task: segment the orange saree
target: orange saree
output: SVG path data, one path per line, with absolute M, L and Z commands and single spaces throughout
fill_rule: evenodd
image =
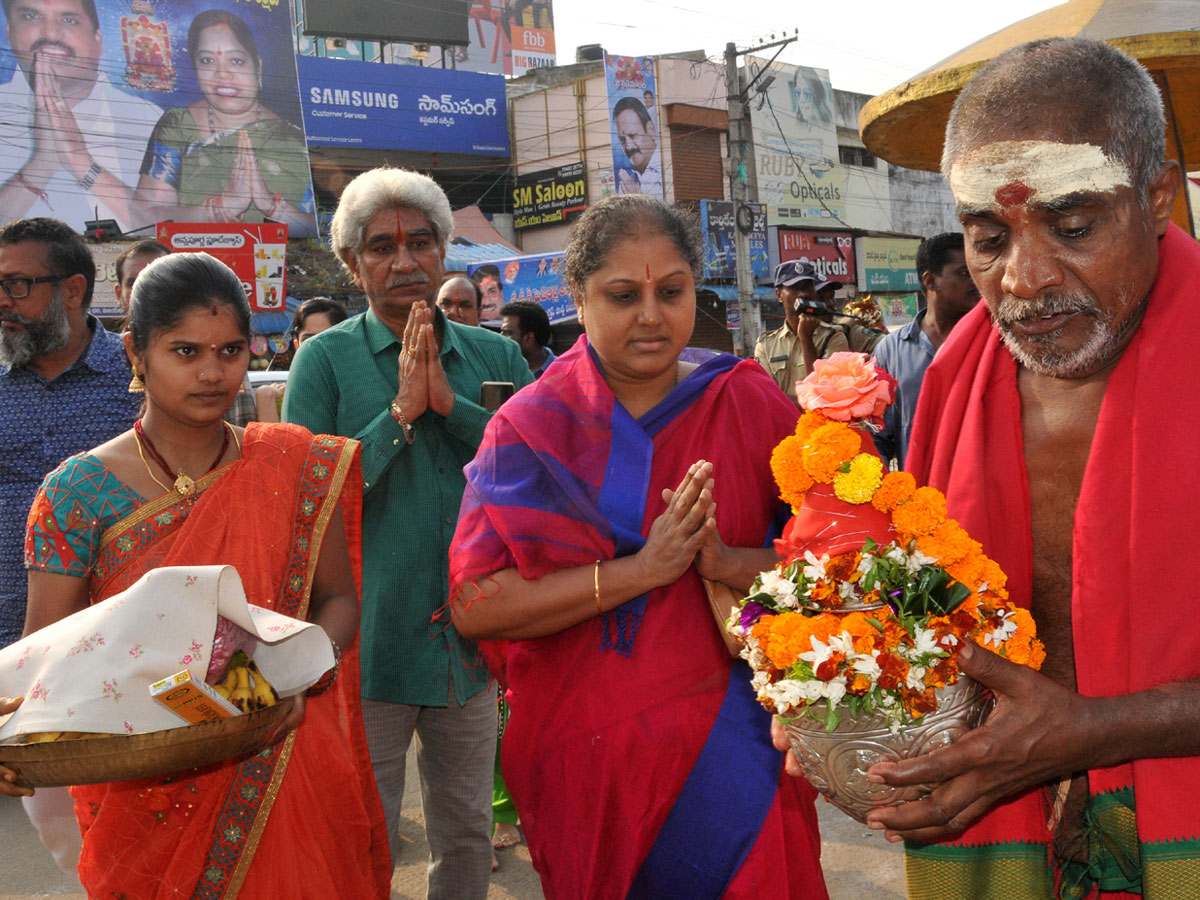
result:
M 79 872 L 90 897 L 160 900 L 168 898 L 387 898 L 391 872 L 384 822 L 370 767 L 360 717 L 357 642 L 344 652 L 338 678 L 329 691 L 308 700 L 304 722 L 282 740 L 249 757 L 152 779 L 72 788 L 84 840 Z M 254 424 L 246 429 L 241 459 L 204 477 L 190 501 L 169 494 L 120 513 L 100 522 L 102 530 L 90 567 L 90 594 L 93 604 L 127 588 L 148 571 L 158 566 L 232 564 L 239 570 L 249 602 L 306 619 L 312 581 L 326 529 L 339 501 L 357 581 L 361 571 L 360 509 L 361 491 L 357 442 L 312 434 L 296 426 Z M 31 520 L 64 523 L 64 470 L 52 474 L 36 500 Z M 97 459 L 85 455 L 66 461 L 67 473 L 90 460 L 87 489 L 80 485 L 80 509 L 90 500 L 84 495 L 112 473 L 96 474 Z

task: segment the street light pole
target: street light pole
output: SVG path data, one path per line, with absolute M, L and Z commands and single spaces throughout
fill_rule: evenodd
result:
M 738 52 L 735 43 L 726 43 L 725 56 L 729 131 L 730 173 L 730 196 L 734 206 L 734 238 L 739 317 L 738 342 L 737 351 L 743 358 L 752 353 L 758 334 L 756 311 L 753 301 L 753 283 L 749 247 L 749 235 L 741 226 L 741 211 L 748 199 L 748 176 L 746 164 L 748 145 L 743 86 L 738 66 Z
M 752 298 L 754 288 L 749 239 L 753 228 L 754 217 L 749 204 L 750 179 L 747 161 L 753 149 L 753 139 L 746 110 L 747 95 L 766 69 L 759 72 L 749 86 L 744 84 L 738 65 L 738 56 L 775 47 L 782 48 L 795 40 L 795 36 L 739 51 L 734 43 L 727 43 L 724 54 L 726 75 L 730 165 L 730 197 L 734 204 L 736 271 L 740 325 L 736 350 L 745 357 L 752 353 L 761 329 L 761 311 Z M 768 82 L 764 81 L 759 90 L 763 89 Z

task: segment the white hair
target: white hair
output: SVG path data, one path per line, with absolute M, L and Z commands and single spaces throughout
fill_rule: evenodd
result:
M 370 218 L 382 209 L 405 207 L 417 209 L 425 215 L 433 229 L 437 243 L 443 247 L 453 235 L 453 216 L 446 194 L 434 180 L 418 172 L 394 167 L 381 167 L 364 172 L 351 181 L 343 191 L 331 224 L 331 244 L 334 251 L 345 266 L 350 257 L 356 257 L 361 253 L 366 225 Z

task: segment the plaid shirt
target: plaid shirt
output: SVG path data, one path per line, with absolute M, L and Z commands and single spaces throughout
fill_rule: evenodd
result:
M 362 696 L 368 699 L 413 705 L 447 707 L 449 685 L 459 705 L 486 687 L 490 678 L 474 643 L 459 637 L 444 609 L 448 598 L 449 552 L 465 487 L 464 466 L 473 458 L 491 414 L 477 403 L 483 381 L 511 381 L 519 388 L 533 380 L 516 342 L 485 329 L 454 324 L 435 308 L 443 335 L 440 359 L 456 398 L 449 416 L 443 418 L 430 409 L 412 423 L 415 440 L 410 446 L 388 408 L 398 392 L 398 359 L 402 343 L 370 310 L 314 336 L 302 345 L 291 367 L 283 410 L 283 420 L 303 425 L 314 432 L 354 437 L 363 443 L 363 587 L 360 646 Z
M 0 365 L 0 493 L 0 648 L 18 640 L 23 632 L 27 595 L 27 576 L 24 560 L 24 535 L 31 504 L 43 478 L 68 456 L 96 447 L 132 427 L 141 407 L 141 395 L 128 393 L 131 371 L 120 335 L 109 332 L 90 314 L 86 322 L 93 333 L 88 349 L 69 368 L 50 381 L 28 367 L 9 369 Z
M 244 427 L 250 422 L 257 421 L 257 407 L 255 390 L 247 375 L 244 378 L 241 391 L 235 397 L 231 405 L 222 418 L 234 426 Z

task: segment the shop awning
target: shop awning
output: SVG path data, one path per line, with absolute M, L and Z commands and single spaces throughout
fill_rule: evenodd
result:
M 718 284 L 709 284 L 705 283 L 697 286 L 698 291 L 702 290 L 714 293 L 722 300 L 726 302 L 738 302 L 738 289 L 736 285 Z M 762 301 L 775 299 L 776 295 L 773 287 L 769 285 L 754 285 L 752 295 L 754 299 Z
M 301 304 L 301 300 L 289 296 L 285 298 L 285 309 L 270 311 L 251 311 L 251 333 L 265 335 L 270 334 L 285 333 L 290 327 L 293 316 Z

